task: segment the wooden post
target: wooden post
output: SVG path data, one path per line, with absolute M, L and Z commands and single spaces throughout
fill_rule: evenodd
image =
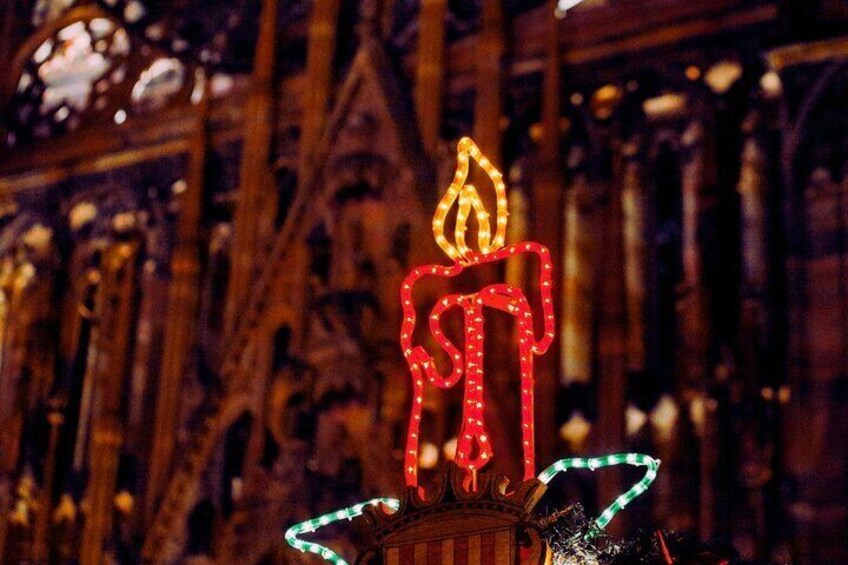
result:
M 246 104 L 239 187 L 234 217 L 233 242 L 229 280 L 225 335 L 229 335 L 238 324 L 240 313 L 248 297 L 258 261 L 258 257 L 262 252 L 261 243 L 269 237 L 273 231 L 276 208 L 273 204 L 276 187 L 270 163 L 274 124 L 273 113 L 276 42 L 277 0 L 264 0 L 260 20 L 260 26 L 250 87 Z
M 301 182 L 307 178 L 311 169 L 313 151 L 324 130 L 330 96 L 337 23 L 340 6 L 339 0 L 314 0 L 309 35 L 306 74 L 306 90 L 304 103 L 300 145 L 300 176 Z
M 562 262 L 561 244 L 563 197 L 564 182 L 560 152 L 560 76 L 561 70 L 558 21 L 554 16 L 556 1 L 548 0 L 548 26 L 540 32 L 546 35 L 546 53 L 542 100 L 543 138 L 540 150 L 538 167 L 533 183 L 533 238 L 550 249 L 552 263 L 559 266 Z M 555 458 L 556 424 L 556 400 L 559 360 L 559 344 L 555 341 L 546 355 L 537 360 L 536 404 L 537 460 L 550 461 Z M 554 311 L 560 311 L 560 288 L 554 288 Z M 530 281 L 539 280 L 535 272 Z M 538 296 L 538 289 L 534 289 L 534 294 Z
M 199 277 L 199 236 L 207 139 L 206 124 L 207 104 L 205 95 L 197 111 L 197 125 L 191 142 L 186 182 L 187 188 L 180 196 L 180 212 L 177 242 L 172 256 L 170 268 L 172 277 L 168 291 L 168 310 L 166 315 L 163 358 L 159 379 L 153 429 L 153 441 L 146 485 L 145 515 L 151 518 L 155 515 L 156 506 L 170 475 L 183 390 L 183 379 L 189 354 L 192 349 L 195 337 L 194 332 L 197 316 Z
M 102 353 L 101 362 L 97 368 L 96 387 L 98 402 L 93 424 L 87 492 L 89 507 L 83 530 L 80 553 L 80 565 L 102 565 L 104 541 L 111 532 L 118 464 L 123 438 L 123 424 L 121 414 L 121 406 L 124 377 L 128 374 L 132 331 L 134 325 L 136 264 L 139 248 L 137 243 L 117 243 L 104 256 L 104 278 L 97 308 L 101 329 L 98 347 Z
M 447 9 L 447 0 L 422 0 L 419 21 L 419 31 L 415 96 L 415 102 L 423 146 L 426 152 L 432 157 L 436 155 L 440 134 L 443 96 L 444 68 L 445 17 Z

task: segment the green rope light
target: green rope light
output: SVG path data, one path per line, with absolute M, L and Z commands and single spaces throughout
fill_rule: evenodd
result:
M 593 471 L 599 468 L 624 464 L 648 467 L 645 476 L 626 492 L 618 497 L 595 519 L 590 537 L 595 535 L 605 528 L 617 514 L 636 498 L 646 491 L 656 478 L 660 461 L 647 455 L 634 453 L 623 453 L 591 458 L 569 458 L 561 459 L 544 470 L 537 478 L 546 485 L 557 475 L 570 469 L 589 469 Z
M 546 485 L 558 475 L 570 469 L 587 469 L 591 470 L 624 464 L 648 467 L 645 476 L 626 492 L 618 497 L 595 520 L 589 537 L 596 535 L 605 528 L 620 511 L 649 488 L 656 478 L 660 461 L 647 455 L 635 453 L 622 453 L 592 458 L 568 458 L 560 459 L 539 474 L 538 479 Z M 285 534 L 285 539 L 290 546 L 300 551 L 316 554 L 334 565 L 348 565 L 347 561 L 325 546 L 299 539 L 299 534 L 312 533 L 325 526 L 341 520 L 350 520 L 361 515 L 364 507 L 382 504 L 394 510 L 399 509 L 399 501 L 391 498 L 376 498 L 299 523 L 289 528 Z
M 341 520 L 350 520 L 361 515 L 364 508 L 368 506 L 374 506 L 382 504 L 396 511 L 399 507 L 399 501 L 391 498 L 376 498 L 293 525 L 285 532 L 285 539 L 290 546 L 298 550 L 315 554 L 335 565 L 349 565 L 346 561 L 336 553 L 325 546 L 315 543 L 302 540 L 297 537 L 303 533 L 312 533 L 325 526 Z

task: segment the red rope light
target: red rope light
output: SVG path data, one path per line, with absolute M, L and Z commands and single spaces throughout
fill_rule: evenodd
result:
M 470 139 L 464 138 L 459 143 L 458 172 L 434 219 L 434 231 L 437 241 L 454 261 L 453 265 L 427 265 L 413 269 L 402 284 L 401 295 L 403 314 L 401 345 L 413 378 L 413 400 L 406 447 L 404 469 L 407 486 L 418 486 L 418 452 L 425 381 L 440 389 L 452 388 L 465 375 L 462 422 L 457 444 L 456 463 L 474 475 L 491 460 L 493 453 L 484 415 L 484 308 L 493 308 L 514 316 L 518 327 L 518 346 L 520 362 L 522 437 L 524 480 L 535 477 L 534 400 L 534 356 L 545 354 L 554 338 L 554 320 L 552 296 L 552 265 L 548 249 L 539 243 L 528 242 L 502 247 L 506 221 L 504 189 L 500 174 L 479 151 Z M 429 329 L 440 347 L 451 360 L 451 371 L 445 375 L 440 374 L 433 358 L 422 346 L 413 344 L 417 316 L 412 292 L 420 279 L 427 277 L 453 278 L 469 267 L 491 263 L 528 253 L 537 255 L 540 264 L 539 285 L 544 321 L 543 334 L 539 337 L 535 336 L 533 313 L 524 292 L 515 286 L 504 284 L 492 284 L 472 294 L 450 294 L 441 298 L 432 309 L 429 318 Z M 487 217 L 475 189 L 463 183 L 467 176 L 469 155 L 479 163 L 493 181 L 498 197 L 498 234 L 490 245 Z M 468 213 L 472 208 L 478 216 L 478 224 L 484 232 L 480 237 L 481 252 L 470 251 L 464 244 L 464 237 L 457 237 L 459 249 L 449 244 L 442 233 L 447 209 L 458 197 L 463 228 Z M 464 346 L 462 350 L 444 335 L 441 324 L 442 314 L 454 308 L 461 308 L 464 315 Z

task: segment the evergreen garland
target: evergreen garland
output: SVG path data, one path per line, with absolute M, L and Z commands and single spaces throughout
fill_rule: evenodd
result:
M 539 520 L 543 535 L 553 551 L 553 565 L 766 565 L 743 560 L 733 548 L 716 543 L 702 542 L 694 535 L 673 531 L 638 531 L 628 538 L 620 539 L 601 533 L 590 535 L 593 526 L 580 504 L 574 504 L 562 510 L 555 512 Z

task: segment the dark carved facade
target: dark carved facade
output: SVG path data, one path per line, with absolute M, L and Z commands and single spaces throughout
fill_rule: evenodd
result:
M 551 0 L 237 0 L 207 3 L 191 0 L 21 0 L 0 5 L 0 563 L 313 563 L 284 545 L 286 525 L 360 500 L 399 493 L 411 385 L 397 337 L 400 325 L 399 284 L 412 266 L 440 261 L 430 228 L 431 213 L 453 174 L 456 141 L 468 134 L 504 173 L 510 192 L 510 240 L 535 239 L 550 248 L 556 269 L 558 339 L 537 367 L 537 455 L 542 465 L 564 456 L 635 450 L 664 461 L 656 485 L 618 520 L 618 531 L 667 526 L 728 542 L 750 557 L 803 564 L 848 562 L 848 445 L 842 420 L 848 413 L 848 9 L 841 0 L 588 0 L 558 20 Z M 500 472 L 516 476 L 520 451 L 515 370 L 509 321 L 491 322 L 487 411 Z M 423 415 L 421 466 L 425 482 L 452 453 L 462 398 L 451 390 L 428 396 Z M 597 476 L 575 473 L 548 495 L 602 509 L 631 477 L 609 471 Z M 518 285 L 531 285 L 533 265 L 511 264 L 499 275 Z M 329 542 L 352 559 L 358 532 L 338 529 Z

